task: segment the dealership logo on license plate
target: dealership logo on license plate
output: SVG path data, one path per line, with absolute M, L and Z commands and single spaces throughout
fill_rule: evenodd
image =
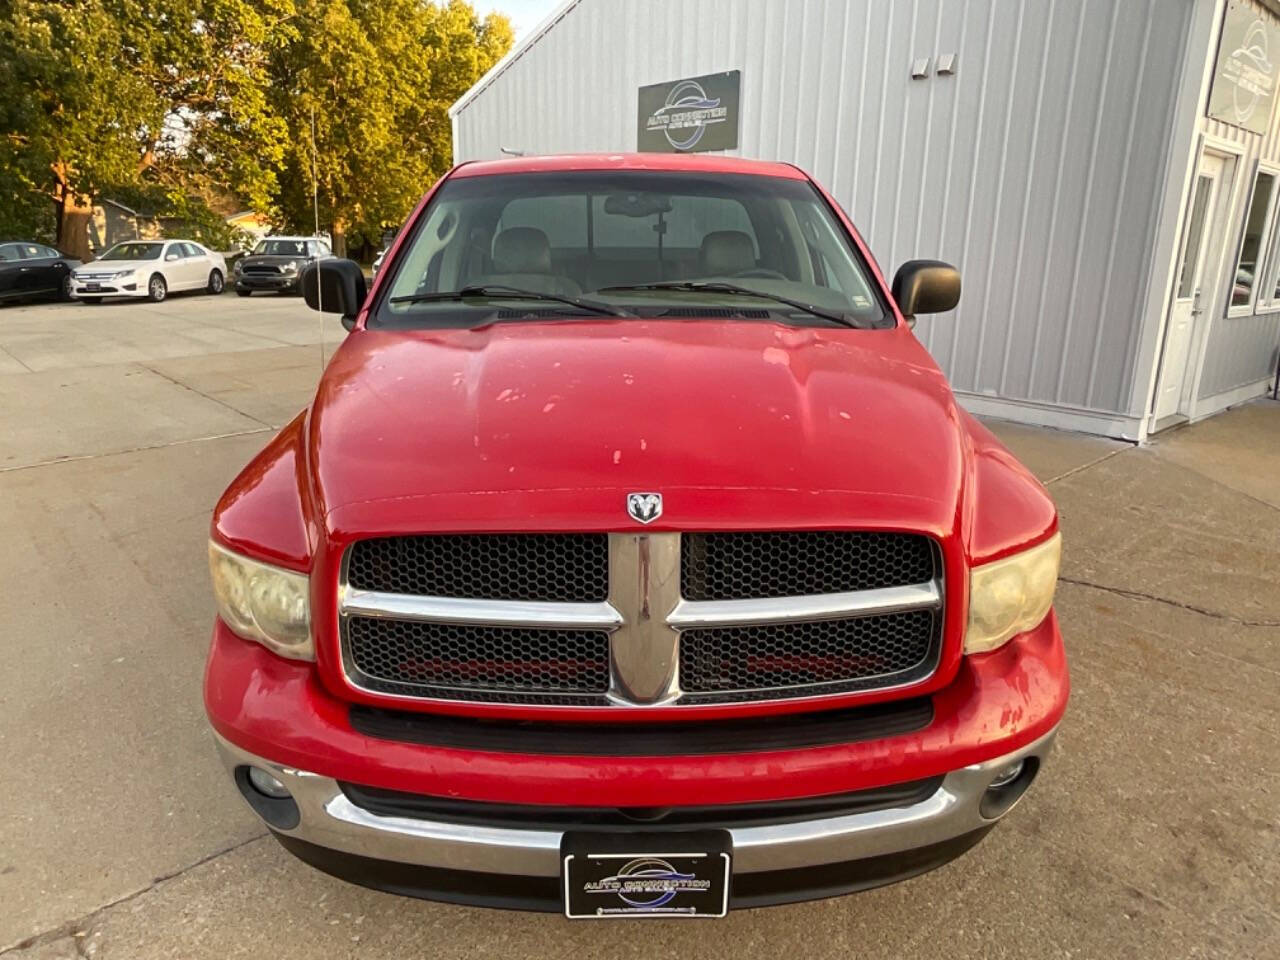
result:
M 644 837 L 654 853 L 636 850 L 636 834 L 595 834 L 567 833 L 562 844 L 562 859 L 564 904 L 567 917 L 599 919 L 654 916 L 677 917 L 720 917 L 727 913 L 731 864 L 731 842 L 726 831 L 706 831 L 691 833 L 654 834 Z

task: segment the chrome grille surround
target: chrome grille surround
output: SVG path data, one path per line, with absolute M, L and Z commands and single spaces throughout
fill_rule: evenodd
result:
M 360 589 L 349 583 L 350 560 L 360 540 L 345 552 L 340 573 L 339 612 L 342 665 L 349 684 L 368 692 L 438 700 L 573 706 L 651 706 L 791 700 L 859 690 L 884 690 L 916 684 L 933 674 L 941 653 L 943 593 L 941 555 L 936 543 L 921 536 L 931 552 L 933 578 L 923 582 L 821 594 L 717 600 L 687 600 L 682 595 L 681 533 L 608 533 L 608 598 L 594 602 L 502 600 L 431 596 Z M 352 648 L 365 642 L 366 626 L 400 638 L 401 649 L 426 650 L 423 639 L 404 645 L 404 623 L 451 637 L 475 631 L 476 641 L 454 643 L 466 656 L 437 665 L 447 682 L 430 673 L 432 658 L 415 653 L 399 662 Z M 910 641 L 895 636 L 892 657 L 875 651 L 839 649 L 842 634 L 849 642 L 877 631 L 882 635 L 904 617 L 918 622 Z M 504 641 L 515 638 L 533 653 L 504 677 L 492 667 L 503 662 Z M 771 636 L 776 670 L 753 670 L 767 660 L 741 653 L 743 643 Z M 699 654 L 690 664 L 690 689 L 681 684 L 681 634 Z M 806 633 L 824 638 L 817 652 L 777 639 Z M 569 666 L 554 663 L 565 641 L 580 654 Z M 596 653 L 582 659 L 581 650 L 597 651 L 607 644 L 607 684 Z M 854 671 L 853 676 L 838 676 L 841 661 Z M 537 649 L 543 635 L 553 649 Z M 369 671 L 372 661 L 392 668 Z

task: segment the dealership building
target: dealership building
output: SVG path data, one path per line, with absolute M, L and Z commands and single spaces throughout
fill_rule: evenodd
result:
M 564 152 L 710 151 L 796 163 L 825 185 L 852 216 L 887 275 L 908 258 L 939 258 L 958 265 L 965 293 L 955 313 L 921 320 L 916 332 L 947 374 L 964 406 L 977 413 L 1137 440 L 1178 423 L 1199 419 L 1268 392 L 1275 380 L 1280 340 L 1280 0 L 567 0 L 451 108 L 457 161 Z

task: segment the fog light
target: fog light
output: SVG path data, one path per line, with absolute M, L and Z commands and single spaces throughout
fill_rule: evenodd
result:
M 268 773 L 256 767 L 248 767 L 248 779 L 253 788 L 265 796 L 274 799 L 285 799 L 290 797 L 289 791 L 281 781 Z
M 1021 760 L 1007 763 L 996 769 L 994 777 L 984 794 L 980 804 L 980 813 L 985 819 L 994 820 L 1006 814 L 1024 794 L 1036 776 L 1039 766 L 1039 760 L 1033 755 Z
M 1021 759 L 1007 765 L 999 769 L 990 784 L 990 788 L 998 788 L 1006 786 L 1016 780 L 1021 773 L 1024 767 L 1024 763 Z

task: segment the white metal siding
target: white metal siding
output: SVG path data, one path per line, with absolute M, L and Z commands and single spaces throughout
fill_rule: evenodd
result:
M 581 0 L 458 110 L 456 158 L 495 158 L 503 145 L 530 153 L 635 150 L 637 87 L 645 84 L 735 68 L 742 69 L 740 154 L 796 162 L 828 186 L 857 222 L 887 273 L 911 257 L 938 257 L 958 264 L 964 275 L 965 292 L 957 315 L 921 321 L 918 332 L 958 390 L 1083 410 L 1132 415 L 1135 341 L 1145 300 L 1174 106 L 1193 0 L 650 0 Z M 911 60 L 957 52 L 957 75 L 910 80 Z
M 1204 400 L 1268 379 L 1275 373 L 1280 345 L 1280 311 L 1237 317 L 1225 317 L 1226 289 L 1219 292 L 1213 319 L 1208 331 L 1198 398 Z M 1222 253 L 1225 260 L 1221 273 L 1224 288 L 1233 283 L 1235 262 L 1245 219 L 1245 208 L 1259 160 L 1280 164 L 1280 110 L 1273 111 L 1269 132 L 1264 136 L 1205 117 L 1202 128 L 1209 135 L 1238 144 L 1244 149 L 1238 168 L 1243 179 L 1236 193 L 1239 201 L 1233 210 L 1228 232 L 1229 241 Z M 1255 1 L 1259 16 L 1275 17 Z

